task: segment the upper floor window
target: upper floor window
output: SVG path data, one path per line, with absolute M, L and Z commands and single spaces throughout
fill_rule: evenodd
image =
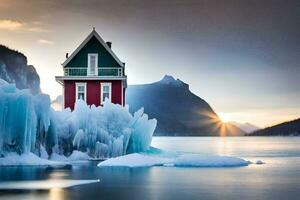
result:
M 101 104 L 103 104 L 106 98 L 110 101 L 111 101 L 111 83 L 101 83 Z
M 97 75 L 98 73 L 98 54 L 94 53 L 90 53 L 92 54 L 88 54 L 88 75 Z
M 122 68 L 118 68 L 118 76 L 122 76 L 123 74 L 123 69 Z
M 85 101 L 86 101 L 86 83 L 81 82 L 77 82 L 76 85 L 76 101 L 79 99 L 81 99 Z

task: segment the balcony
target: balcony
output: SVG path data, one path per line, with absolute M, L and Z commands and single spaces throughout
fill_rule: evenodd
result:
M 94 75 L 88 75 L 87 72 L 87 68 L 81 68 L 75 67 L 77 68 L 64 68 L 64 76 L 104 76 L 108 77 L 110 76 L 115 77 L 119 77 L 124 76 L 124 73 L 123 68 L 119 67 L 99 67 L 98 70 L 98 74 Z

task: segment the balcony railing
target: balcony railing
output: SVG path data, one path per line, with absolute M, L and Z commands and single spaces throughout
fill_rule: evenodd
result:
M 64 68 L 64 76 L 122 76 L 124 75 L 123 68 L 119 67 L 102 67 L 98 68 L 98 74 L 92 75 L 88 74 L 87 72 L 88 68 L 81 68 L 75 67 L 77 68 Z

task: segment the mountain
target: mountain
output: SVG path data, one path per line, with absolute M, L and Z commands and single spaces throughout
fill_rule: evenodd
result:
M 27 59 L 25 55 L 17 51 L 10 49 L 6 46 L 0 45 L 0 78 L 10 83 L 15 83 L 17 88 L 22 89 L 28 88 L 34 94 L 36 94 L 40 92 L 40 79 L 33 65 L 27 65 Z
M 253 132 L 249 134 L 246 135 L 251 136 L 292 136 L 290 135 L 297 136 L 295 135 L 300 136 L 300 118 L 295 120 L 286 122 L 273 126 L 269 127 L 259 130 Z
M 126 92 L 126 102 L 129 106 L 131 112 L 137 111 L 140 107 L 144 107 L 146 113 L 152 118 L 156 118 L 158 122 L 157 128 L 155 134 L 159 136 L 218 136 L 222 135 L 233 136 L 246 134 L 241 129 L 230 123 L 222 123 L 217 114 L 213 110 L 207 102 L 194 94 L 189 89 L 189 85 L 178 79 L 176 80 L 171 76 L 166 75 L 162 80 L 151 84 L 137 85 L 129 85 Z
M 247 122 L 245 123 L 241 123 L 233 121 L 230 121 L 229 123 L 234 125 L 239 128 L 243 130 L 244 132 L 249 133 L 253 132 L 257 130 L 262 129 L 252 124 Z

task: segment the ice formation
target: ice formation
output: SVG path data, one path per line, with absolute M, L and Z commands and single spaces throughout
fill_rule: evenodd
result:
M 34 149 L 37 137 L 42 139 L 37 142 L 45 142 L 43 139 L 51 136 L 40 135 L 47 132 L 50 121 L 50 100 L 48 95 L 42 94 L 32 96 L 29 90 L 18 90 L 14 84 L 8 84 L 2 80 L 0 83 L 0 152 L 5 151 L 11 151 L 19 153 L 28 153 Z
M 149 149 L 156 124 L 156 119 L 149 119 L 142 109 L 138 110 L 134 115 L 130 114 L 128 107 L 123 107 L 106 101 L 102 107 L 89 106 L 82 100 L 77 101 L 73 113 L 69 108 L 62 111 L 54 111 L 50 106 L 50 100 L 49 96 L 45 94 L 33 95 L 27 90 L 20 90 L 16 88 L 14 84 L 9 84 L 0 79 L 0 165 L 56 165 L 68 163 L 80 160 L 86 160 L 96 158 L 106 158 L 117 157 L 100 163 L 99 166 L 119 166 L 136 167 L 160 165 L 167 166 L 213 167 L 240 166 L 244 166 L 250 164 L 242 159 L 232 157 L 216 156 L 207 156 L 192 154 L 167 153 L 153 148 Z
M 89 106 L 83 101 L 76 102 L 74 113 L 69 110 L 62 112 L 53 112 L 61 116 L 55 118 L 56 122 L 54 124 L 53 131 L 57 133 L 59 143 L 61 143 L 59 153 L 65 153 L 69 151 L 68 145 L 71 140 L 74 149 L 84 152 L 87 152 L 91 157 L 104 158 L 114 157 L 126 154 L 128 152 L 140 152 L 148 149 L 151 143 L 153 133 L 156 126 L 156 120 L 154 119 L 149 120 L 147 115 L 145 115 L 142 108 L 132 116 L 128 110 L 128 107 L 124 107 L 106 101 L 102 107 Z
M 45 94 L 41 94 L 33 96 L 28 90 L 20 90 L 16 88 L 14 84 L 9 84 L 0 79 L 0 157 L 6 156 L 10 152 L 14 152 L 18 154 L 27 154 L 31 152 L 43 158 L 57 160 L 62 160 L 67 156 L 73 155 L 71 158 L 75 160 L 79 157 L 87 159 L 88 156 L 95 158 L 104 158 L 120 156 L 128 153 L 144 151 L 148 149 L 151 143 L 152 136 L 156 126 L 156 119 L 149 119 L 142 108 L 133 115 L 130 113 L 128 107 L 123 107 L 106 101 L 102 107 L 89 106 L 83 101 L 79 100 L 76 104 L 73 113 L 69 108 L 62 111 L 54 111 L 50 106 L 50 100 L 49 96 Z M 77 151 L 85 152 L 89 156 L 82 155 Z M 76 155 L 71 153 L 76 150 Z

